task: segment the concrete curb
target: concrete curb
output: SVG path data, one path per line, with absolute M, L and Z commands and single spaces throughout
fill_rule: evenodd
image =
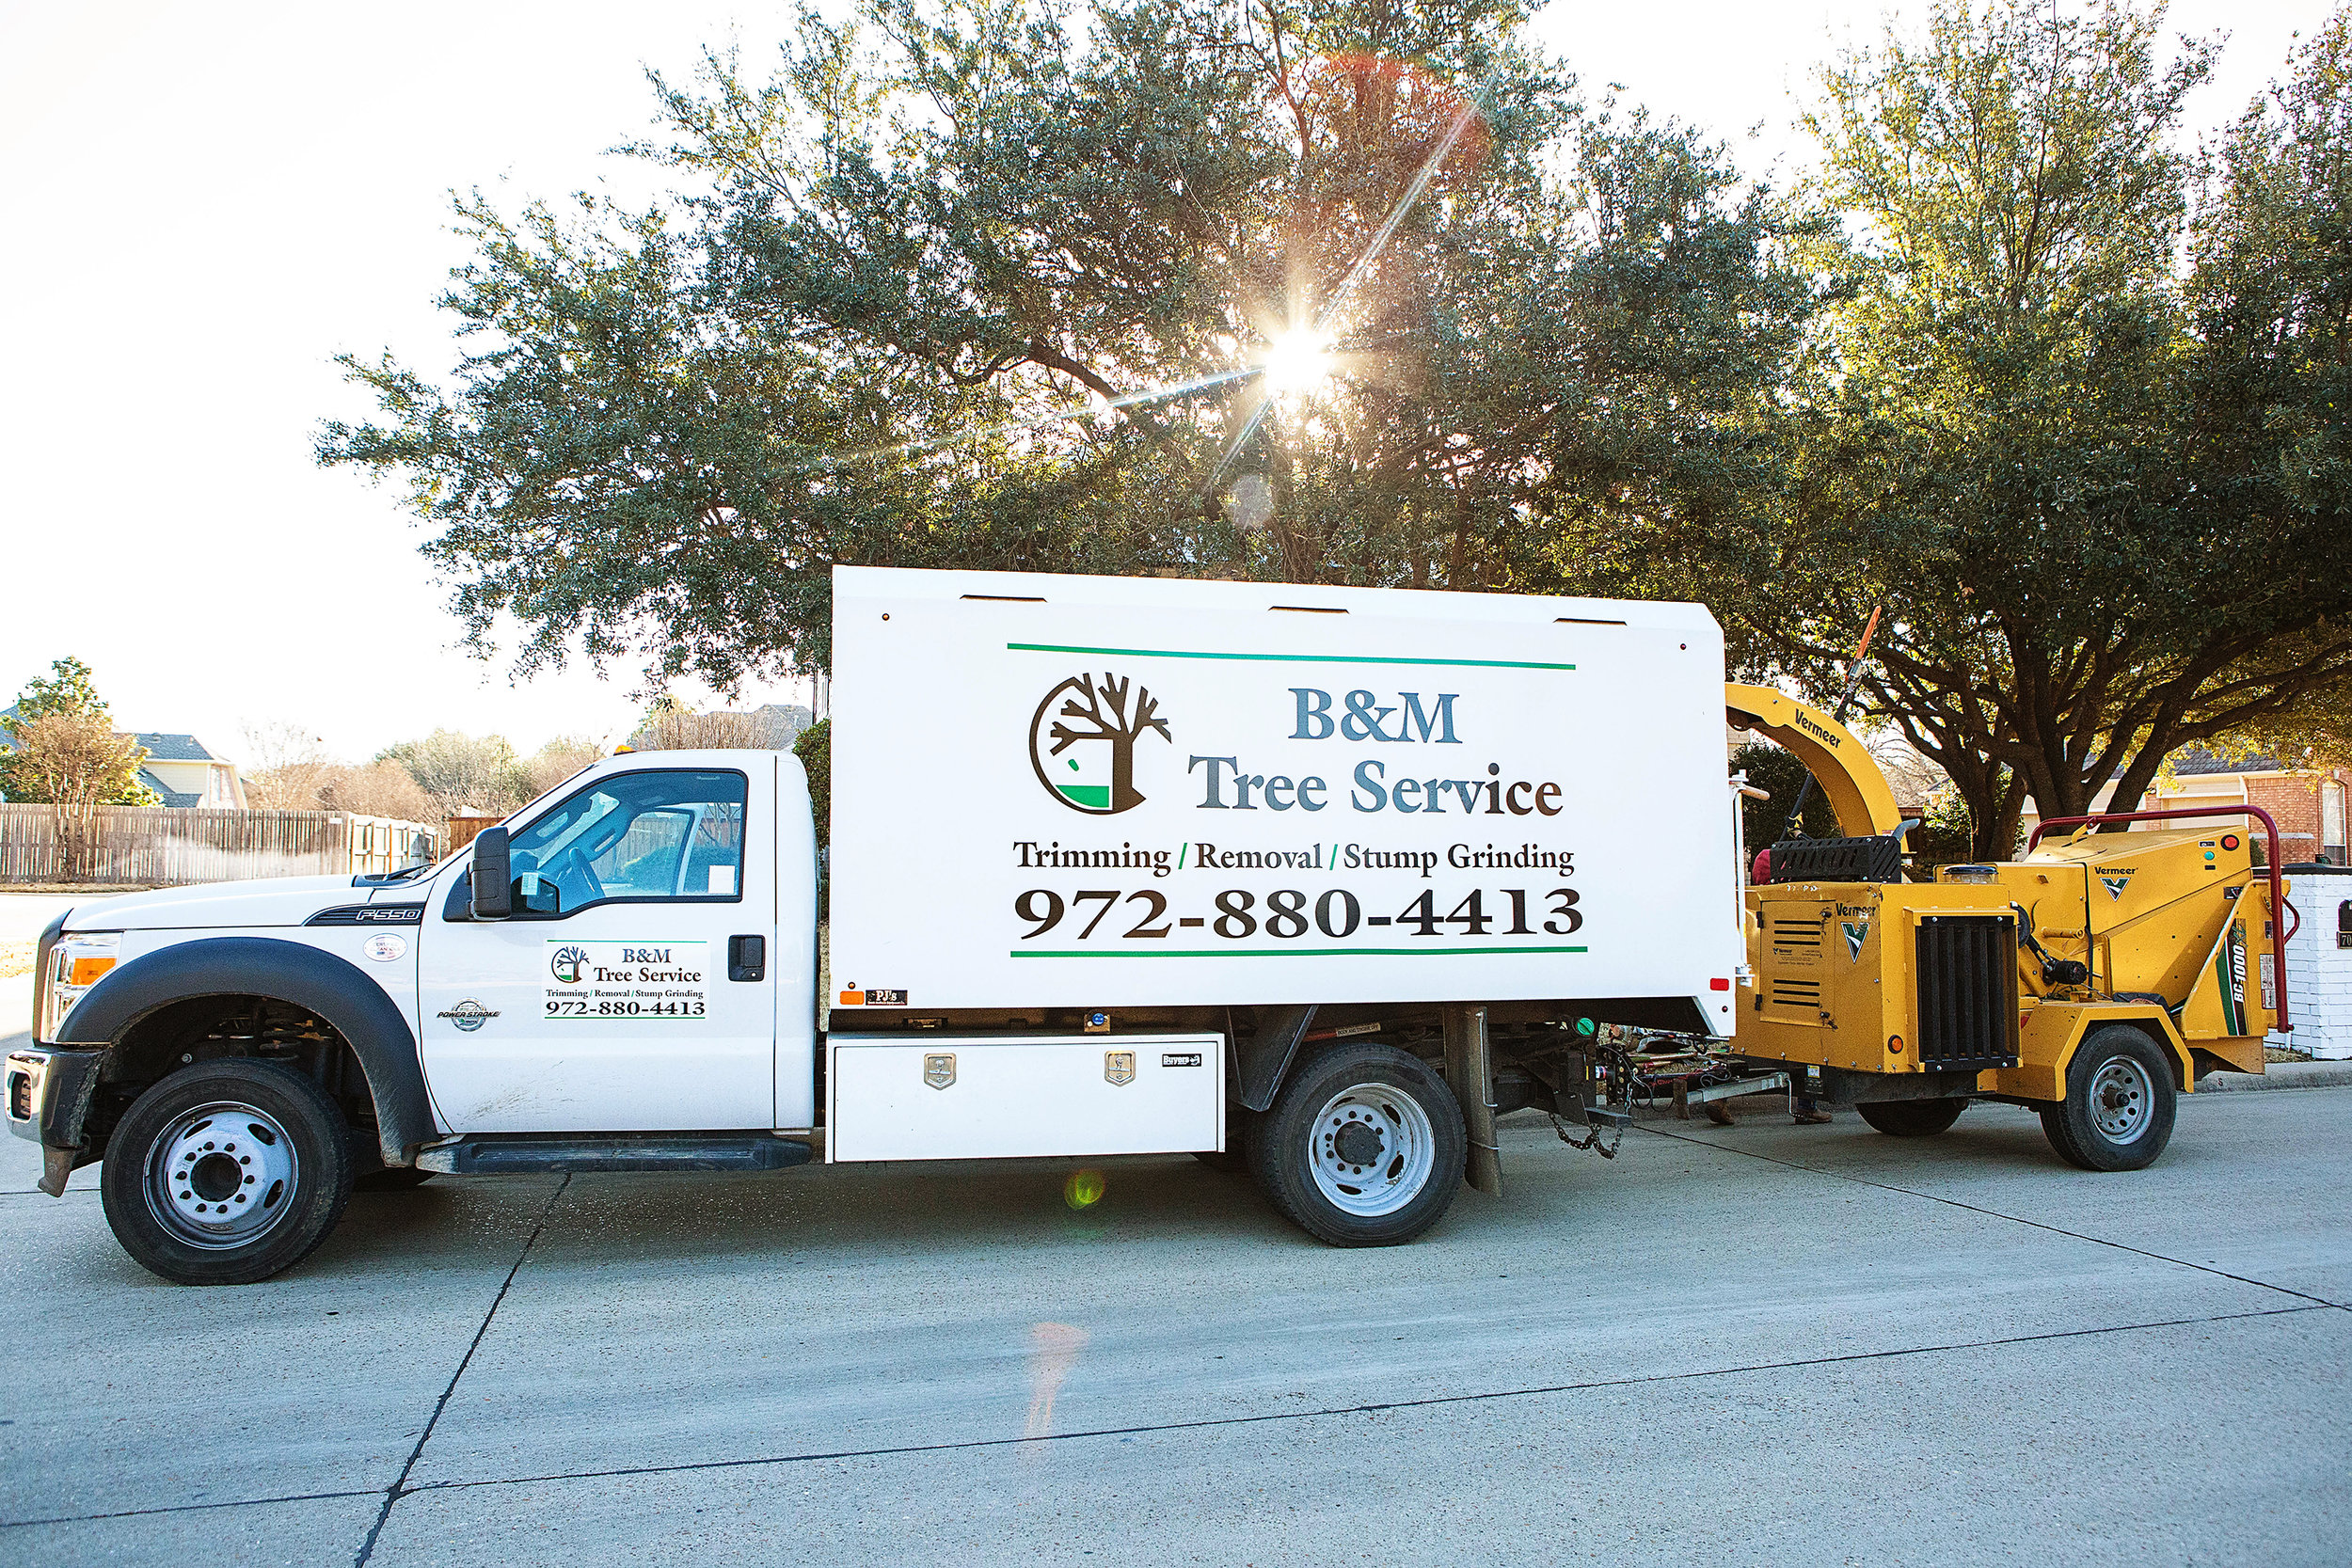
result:
M 2328 1087 L 2352 1085 L 2352 1060 L 2323 1060 L 2319 1061 L 2269 1063 L 2261 1076 L 2222 1071 L 2199 1080 L 2197 1093 Z

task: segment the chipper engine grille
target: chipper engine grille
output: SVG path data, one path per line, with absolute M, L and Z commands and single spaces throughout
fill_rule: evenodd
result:
M 1922 915 L 1917 927 L 1915 974 L 1918 1006 L 1918 1061 L 1930 1070 L 1979 1070 L 2017 1066 L 2015 1048 L 2018 994 L 2015 924 L 2010 915 Z

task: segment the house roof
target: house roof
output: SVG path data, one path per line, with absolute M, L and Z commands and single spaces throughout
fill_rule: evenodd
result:
M 193 808 L 201 804 L 202 797 L 199 793 L 172 790 L 163 784 L 151 771 L 142 768 L 137 774 L 137 781 L 159 797 L 163 805 L 174 808 Z
M 148 752 L 150 761 L 211 763 L 225 760 L 215 756 L 194 735 L 165 732 L 137 732 L 130 736 Z M 0 750 L 14 750 L 14 744 L 5 730 L 0 730 Z M 0 711 L 0 719 L 16 719 L 17 707 L 12 704 Z
M 169 762 L 211 762 L 219 760 L 194 735 L 155 732 L 141 732 L 132 735 L 136 743 L 148 752 L 150 759 Z
M 2255 753 L 2233 757 L 2219 756 L 2204 748 L 2193 746 L 2182 749 L 2169 762 L 2169 771 L 2176 777 L 2278 771 L 2284 770 L 2286 765 L 2265 753 Z

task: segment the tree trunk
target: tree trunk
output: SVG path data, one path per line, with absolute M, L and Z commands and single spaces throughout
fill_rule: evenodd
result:
M 1113 813 L 1124 810 L 1139 799 L 1133 784 L 1136 740 L 1135 736 L 1114 736 L 1111 741 L 1112 764 L 1112 777 L 1109 799 Z
M 1974 841 L 1971 850 L 1985 862 L 2002 862 L 2010 860 L 2016 850 L 2022 810 L 2027 792 L 2025 781 L 2012 773 L 2006 776 L 1990 818 L 1974 818 Z

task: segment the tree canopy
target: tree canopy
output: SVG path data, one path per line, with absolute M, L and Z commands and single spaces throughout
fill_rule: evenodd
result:
M 2249 111 L 2202 168 L 2176 145 L 2183 96 L 2207 75 L 2211 49 L 2189 41 L 2168 67 L 2156 55 L 2162 10 L 2110 3 L 2082 15 L 2020 7 L 1936 6 L 1923 41 L 1889 37 L 1826 68 L 1814 128 L 1823 147 L 1821 195 L 1851 221 L 1838 261 L 1857 285 L 1822 321 L 1838 381 L 1811 413 L 1785 547 L 1804 565 L 1740 607 L 1767 647 L 1819 678 L 1849 626 L 1880 603 L 1891 610 L 1865 690 L 1955 782 L 1977 826 L 1979 854 L 2003 853 L 2028 793 L 2043 816 L 2080 814 L 2111 780 L 2117 800 L 2137 800 L 2170 751 L 2293 709 L 2352 678 L 2352 532 L 2347 525 L 2344 431 L 2347 205 L 2344 18 L 2302 49 L 2273 103 Z
M 127 736 L 114 736 L 107 705 L 99 697 L 90 668 L 70 655 L 53 661 L 49 675 L 29 678 L 0 724 L 0 799 L 20 803 L 78 802 L 83 805 L 159 805 L 160 798 L 137 778 L 148 753 Z
M 1834 690 L 1840 651 L 1873 605 L 1887 609 L 1862 700 L 1954 779 L 1983 855 L 2007 847 L 2028 794 L 2044 816 L 2078 812 L 2110 779 L 2132 797 L 2180 745 L 2298 721 L 2352 686 L 2352 559 L 2341 409 L 2352 341 L 2352 42 L 2340 14 L 2210 150 L 2186 150 L 2184 97 L 2209 75 L 2214 44 L 2164 42 L 2162 4 L 1934 0 L 1923 24 L 1826 63 L 1810 119 L 1820 165 L 1789 194 L 1744 179 L 1725 145 L 1580 88 L 1529 42 L 1516 1 L 861 0 L 848 21 L 809 18 L 769 71 L 714 54 L 692 82 L 654 79 L 660 132 L 627 150 L 667 170 L 674 195 L 640 212 L 587 197 L 506 213 L 476 195 L 459 205 L 477 251 L 444 297 L 465 352 L 446 383 L 386 357 L 345 365 L 380 403 L 373 421 L 324 427 L 320 459 L 402 483 L 477 649 L 519 626 L 518 667 L 585 657 L 717 685 L 826 666 L 832 563 L 1105 572 L 1704 598 L 1752 673 Z
M 811 19 L 767 80 L 715 55 L 693 85 L 656 81 L 667 135 L 634 150 L 675 172 L 679 199 L 650 212 L 535 206 L 510 219 L 476 198 L 462 208 L 481 249 L 445 299 L 471 350 L 448 389 L 388 360 L 349 366 L 382 400 L 380 422 L 325 430 L 322 459 L 401 477 L 478 642 L 509 615 L 526 628 L 521 665 L 562 658 L 576 637 L 593 658 L 642 658 L 652 685 L 689 671 L 717 682 L 826 662 L 832 562 L 1198 575 L 1465 588 L 1656 587 L 1660 565 L 1612 538 L 1655 514 L 1741 530 L 1772 503 L 1774 404 L 1813 299 L 1785 250 L 1790 219 L 1697 132 L 1581 100 L 1568 75 L 1527 47 L 1511 0 L 1350 0 L 1316 7 L 1106 0 L 1083 14 L 1023 0 L 866 0 L 850 24 Z

